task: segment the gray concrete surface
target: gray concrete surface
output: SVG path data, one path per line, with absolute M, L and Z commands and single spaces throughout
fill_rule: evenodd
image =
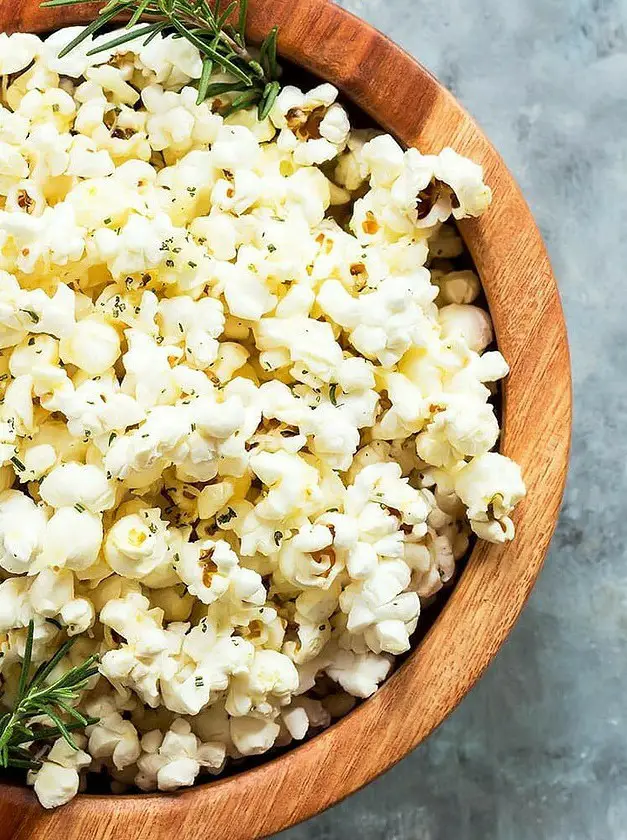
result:
M 443 80 L 479 120 L 519 180 L 542 228 L 561 288 L 570 332 L 576 399 L 573 459 L 565 506 L 547 564 L 523 618 L 483 680 L 442 728 L 422 747 L 385 776 L 334 809 L 281 835 L 281 840 L 333 840 L 346 837 L 367 840 L 622 840 L 627 837 L 627 654 L 627 282 L 627 0 L 344 0 L 343 5 L 377 26 L 419 58 Z

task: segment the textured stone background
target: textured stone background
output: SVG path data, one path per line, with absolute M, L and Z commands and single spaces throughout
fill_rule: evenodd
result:
M 455 713 L 427 743 L 382 778 L 331 811 L 282 835 L 280 840 L 333 840 L 349 836 L 369 840 L 624 840 L 627 836 L 627 659 L 624 640 L 627 630 L 627 513 L 627 415 L 627 285 L 623 280 L 627 259 L 627 143 L 627 0 L 343 0 L 343 5 L 380 28 L 431 68 L 480 121 L 520 182 L 545 236 L 561 289 L 570 331 L 576 401 L 573 460 L 565 505 L 547 565 L 521 621 L 483 680 Z

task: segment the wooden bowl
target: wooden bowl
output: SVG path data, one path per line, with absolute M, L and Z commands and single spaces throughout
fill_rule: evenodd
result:
M 483 282 L 501 349 L 512 369 L 504 388 L 502 451 L 521 464 L 528 489 L 527 499 L 516 509 L 516 541 L 504 546 L 478 544 L 446 605 L 420 645 L 377 693 L 347 717 L 303 745 L 256 768 L 176 794 L 113 796 L 81 795 L 56 812 L 43 812 L 31 791 L 13 784 L 0 787 L 0 839 L 5 840 L 78 840 L 162 838 L 173 836 L 180 840 L 250 840 L 282 830 L 338 802 L 392 766 L 430 734 L 457 705 L 490 663 L 516 621 L 539 573 L 557 520 L 567 469 L 571 421 L 571 387 L 567 337 L 558 293 L 541 237 L 519 189 L 498 154 L 463 108 L 419 63 L 369 25 L 325 0 L 252 0 L 249 21 L 250 38 L 257 41 L 275 24 L 280 27 L 280 54 L 337 86 L 376 122 L 406 144 L 433 153 L 448 145 L 482 164 L 495 198 L 487 215 L 460 226 Z M 0 0 L 0 31 L 44 31 L 92 19 L 94 6 L 39 11 L 38 0 Z

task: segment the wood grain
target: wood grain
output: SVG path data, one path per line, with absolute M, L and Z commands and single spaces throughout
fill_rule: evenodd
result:
M 274 24 L 280 25 L 280 54 L 333 83 L 401 142 L 433 153 L 448 145 L 482 163 L 495 196 L 491 210 L 481 219 L 464 223 L 461 228 L 484 284 L 501 349 L 512 367 L 505 389 L 502 450 L 520 463 L 530 492 L 516 512 L 517 537 L 505 547 L 478 545 L 442 613 L 419 647 L 374 697 L 314 740 L 258 768 L 175 795 L 81 796 L 52 814 L 39 808 L 31 791 L 8 785 L 0 788 L 0 840 L 103 840 L 107 838 L 159 840 L 175 834 L 177 840 L 247 840 L 271 834 L 329 807 L 385 771 L 429 735 L 455 707 L 482 674 L 512 628 L 539 573 L 558 516 L 568 461 L 571 419 L 571 380 L 566 333 L 559 297 L 541 237 L 518 188 L 496 151 L 461 106 L 424 68 L 385 37 L 345 11 L 323 0 L 251 0 L 250 36 L 257 40 Z M 87 20 L 94 8 L 40 12 L 37 0 L 0 0 L 0 30 L 40 31 Z

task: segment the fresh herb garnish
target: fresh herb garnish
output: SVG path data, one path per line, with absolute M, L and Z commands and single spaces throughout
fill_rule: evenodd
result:
M 24 309 L 19 310 L 27 314 L 28 314 L 34 323 L 38 323 L 40 319 L 39 315 L 37 315 L 37 313 L 32 310 Z
M 97 35 L 119 15 L 129 16 L 126 31 L 102 42 L 88 51 L 87 56 L 112 49 L 137 39 L 143 39 L 144 46 L 161 33 L 185 39 L 198 48 L 203 60 L 202 74 L 199 81 L 197 103 L 201 104 L 206 98 L 228 93 L 238 94 L 221 112 L 226 115 L 256 104 L 260 119 L 266 119 L 281 88 L 278 82 L 280 71 L 277 61 L 277 27 L 273 28 L 263 41 L 256 58 L 248 48 L 245 35 L 248 6 L 248 0 L 234 0 L 222 11 L 220 0 L 213 4 L 208 0 L 86 0 L 88 2 L 101 4 L 97 17 L 60 51 L 59 57 L 63 57 L 88 38 Z M 47 0 L 41 4 L 42 8 L 65 7 L 82 4 L 85 0 Z M 233 82 L 210 82 L 215 67 L 234 76 Z M 237 10 L 237 23 L 229 23 Z M 146 24 L 134 29 L 140 22 Z
M 236 512 L 229 506 L 226 513 L 221 515 L 217 517 L 217 521 L 219 525 L 224 525 L 231 521 L 236 516 Z
M 30 677 L 35 623 L 31 620 L 28 627 L 25 650 L 14 708 L 0 717 L 0 768 L 13 767 L 27 769 L 37 769 L 42 763 L 25 747 L 32 742 L 53 741 L 62 736 L 73 749 L 79 750 L 70 733 L 98 722 L 97 718 L 86 717 L 72 705 L 93 676 L 99 673 L 94 664 L 98 658 L 95 654 L 79 665 L 71 668 L 49 685 L 43 684 L 71 648 L 76 638 L 67 640 L 49 660 L 43 662 Z M 45 714 L 53 723 L 48 726 L 31 724 L 30 719 Z

